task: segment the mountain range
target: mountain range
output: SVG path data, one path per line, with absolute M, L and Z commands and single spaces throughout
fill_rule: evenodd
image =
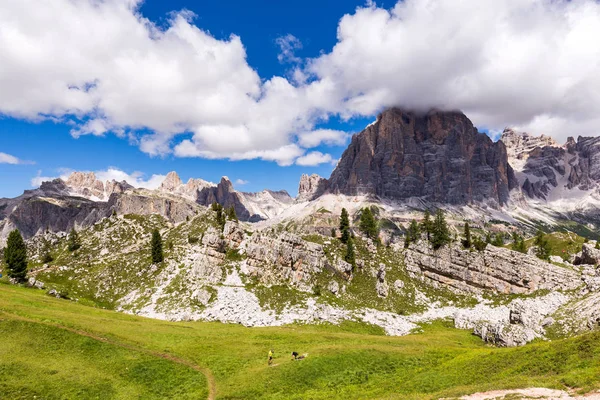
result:
M 477 130 L 463 113 L 432 110 L 425 114 L 390 108 L 354 137 L 328 179 L 315 175 L 301 175 L 296 199 L 284 191 L 241 192 L 225 176 L 217 184 L 200 179 L 181 180 L 176 172 L 169 173 L 157 189 L 136 188 L 125 182 L 99 181 L 93 173 L 75 172 L 67 178 L 50 181 L 13 199 L 0 199 L 0 248 L 11 230 L 18 229 L 26 240 L 29 258 L 28 283 L 51 294 L 143 316 L 169 320 L 209 320 L 259 326 L 351 320 L 379 326 L 389 335 L 407 335 L 425 321 L 451 318 L 457 328 L 469 329 L 486 341 L 505 346 L 519 345 L 547 336 L 547 327 L 566 335 L 592 329 L 599 323 L 600 279 L 598 239 L 600 164 L 597 138 L 570 139 L 563 146 L 546 136 L 539 137 L 507 129 L 496 142 Z M 444 208 L 452 242 L 435 250 L 423 234 L 408 243 L 403 236 L 412 220 L 423 220 L 423 211 Z M 515 233 L 529 237 L 540 228 L 551 234 L 552 252 L 550 259 L 538 259 L 533 238 L 527 240 L 522 253 L 503 243 Z M 375 242 L 361 231 L 359 221 L 363 208 L 369 206 L 379 223 L 380 233 Z M 348 246 L 340 241 L 339 220 L 343 207 L 348 211 L 356 261 L 347 258 Z M 459 240 L 467 220 L 475 237 L 498 237 L 501 241 L 465 249 Z M 150 237 L 157 229 L 164 242 L 164 262 L 154 264 L 149 256 Z M 210 206 L 215 203 L 235 210 L 238 219 L 220 220 Z M 80 247 L 72 251 L 66 234 L 74 228 L 80 233 Z
M 420 209 L 435 207 L 451 208 L 466 207 L 477 209 L 487 216 L 499 215 L 511 222 L 520 221 L 519 215 L 527 214 L 527 219 L 548 220 L 575 219 L 584 224 L 597 221 L 600 201 L 600 137 L 571 138 L 562 146 L 548 136 L 534 136 L 507 128 L 495 143 L 485 134 L 478 131 L 463 113 L 432 111 L 419 113 L 393 108 L 380 113 L 376 121 L 354 136 L 328 180 L 314 174 L 301 176 L 297 198 L 293 198 L 285 191 L 266 190 L 256 193 L 237 192 L 226 176 L 217 184 L 198 179 L 182 182 L 176 172 L 170 172 L 159 188 L 154 190 L 135 188 L 126 182 L 98 181 L 93 173 L 74 172 L 67 180 L 56 179 L 13 199 L 0 199 L 0 244 L 4 241 L 9 231 L 17 227 L 27 238 L 46 230 L 57 232 L 91 225 L 114 213 L 159 214 L 174 222 L 178 222 L 193 214 L 195 205 L 207 206 L 215 202 L 227 207 L 233 206 L 240 220 L 252 222 L 264 221 L 283 215 L 285 210 L 299 203 L 317 201 L 325 195 L 364 196 Z

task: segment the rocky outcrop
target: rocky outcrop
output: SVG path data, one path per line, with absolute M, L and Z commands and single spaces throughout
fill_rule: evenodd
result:
M 509 158 L 509 162 L 515 160 L 526 160 L 529 156 L 530 152 L 538 148 L 549 147 L 560 147 L 560 145 L 551 137 L 543 135 L 537 136 L 529 134 L 525 132 L 518 132 L 512 129 L 508 128 L 503 131 L 500 139 L 505 145 L 507 149 L 507 154 Z
M 198 212 L 198 207 L 195 203 L 179 198 L 174 198 L 154 196 L 143 192 L 133 192 L 122 195 L 114 195 L 109 199 L 108 206 L 111 210 L 115 210 L 119 215 L 126 214 L 148 215 L 157 214 L 163 216 L 168 220 L 175 223 L 181 222 L 194 215 Z
M 585 243 L 582 246 L 582 251 L 575 256 L 573 264 L 578 265 L 598 265 L 600 262 L 600 249 L 596 249 L 593 244 Z
M 86 173 L 82 172 L 73 172 L 64 183 L 69 194 L 81 196 L 91 200 L 96 200 L 105 201 L 114 193 L 122 193 L 132 188 L 134 188 L 125 181 L 119 182 L 115 181 L 115 180 L 103 182 L 97 179 L 93 172 Z
M 571 170 L 569 174 L 568 182 L 567 186 L 569 189 L 576 188 L 583 190 L 589 190 L 597 187 L 600 182 L 600 137 L 578 137 L 575 147 L 571 143 L 571 150 L 577 156 L 572 158 L 569 163 Z
M 503 205 L 509 200 L 509 191 L 518 185 L 508 160 L 506 149 L 502 142 L 495 143 L 486 135 L 477 131 L 467 117 L 459 112 L 446 112 L 432 111 L 424 115 L 393 108 L 382 113 L 375 123 L 353 137 L 350 146 L 343 154 L 329 181 L 329 191 L 349 195 L 370 194 L 393 199 L 422 198 L 434 202 L 463 205 L 475 202 L 485 202 Z
M 586 295 L 585 297 L 567 305 L 564 309 L 560 311 L 556 317 L 560 327 L 564 334 L 578 334 L 589 330 L 600 329 L 600 293 L 597 292 Z
M 462 329 L 472 329 L 474 334 L 480 337 L 485 341 L 498 346 L 507 347 L 521 346 L 537 338 L 543 338 L 546 333 L 545 329 L 556 322 L 550 316 L 571 299 L 562 293 L 555 292 L 541 297 L 515 300 L 508 305 L 493 307 L 481 304 L 471 309 L 463 309 L 456 312 L 454 316 L 455 327 Z
M 443 285 L 465 293 L 480 293 L 485 290 L 506 294 L 531 293 L 541 289 L 554 290 L 571 290 L 580 287 L 583 283 L 579 274 L 572 270 L 544 262 L 534 257 L 507 249 L 488 245 L 485 250 L 481 252 L 465 250 L 460 246 L 447 246 L 435 251 L 431 247 L 428 243 L 422 241 L 410 246 L 405 253 L 405 263 L 407 271 L 415 278 L 419 278 L 435 285 Z
M 286 232 L 274 237 L 258 232 L 250 237 L 245 243 L 245 253 L 247 257 L 245 268 L 248 275 L 257 277 L 265 283 L 287 282 L 307 291 L 311 286 L 311 282 L 314 275 L 320 272 L 325 268 L 327 263 L 324 251 L 321 245 L 302 240 L 299 236 Z
M 308 201 L 312 200 L 322 194 L 323 194 L 326 189 L 327 185 L 327 180 L 316 174 L 311 175 L 303 174 L 301 177 L 299 184 L 298 195 L 296 199 L 299 202 Z
M 54 191 L 47 192 L 40 189 L 27 192 L 23 195 L 15 199 L 6 200 L 0 203 L 0 244 L 1 246 L 11 230 L 18 229 L 25 239 L 47 230 L 54 232 L 65 232 L 74 227 L 90 226 L 105 217 L 109 216 L 111 212 L 107 203 L 91 201 L 81 197 L 58 195 Z
M 243 221 L 255 220 L 259 220 L 263 218 L 253 217 L 243 203 L 243 199 L 242 195 L 235 191 L 231 182 L 227 177 L 223 177 L 216 187 L 204 187 L 198 194 L 197 202 L 202 205 L 209 206 L 215 202 L 227 208 L 232 207 L 233 206 L 239 219 Z
M 216 187 L 216 185 L 210 182 L 205 181 L 201 179 L 189 179 L 187 183 L 184 185 L 177 172 L 173 171 L 168 173 L 158 190 L 162 192 L 177 195 L 196 202 L 198 199 L 199 192 L 206 188 Z
M 500 139 L 506 145 L 510 163 L 517 173 L 523 192 L 530 198 L 546 200 L 550 199 L 550 194 L 555 191 L 568 191 L 575 189 L 589 191 L 600 187 L 600 138 L 594 137 L 579 137 L 576 142 L 571 136 L 564 145 L 560 145 L 547 136 L 533 136 L 526 133 L 520 133 L 506 129 Z M 559 198 L 567 196 L 560 193 Z

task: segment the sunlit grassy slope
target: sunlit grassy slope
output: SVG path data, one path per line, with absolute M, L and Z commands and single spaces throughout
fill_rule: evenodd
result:
M 215 323 L 175 323 L 139 318 L 52 298 L 39 291 L 0 284 L 0 398 L 87 399 L 178 398 L 207 398 L 210 386 L 218 399 L 335 399 L 428 399 L 454 396 L 483 390 L 532 386 L 580 388 L 583 392 L 600 387 L 600 333 L 594 333 L 566 340 L 534 343 L 522 348 L 502 349 L 489 347 L 466 331 L 456 330 L 441 322 L 426 326 L 423 333 L 402 337 L 386 337 L 365 326 L 348 324 L 341 326 L 293 326 L 277 328 L 253 328 Z M 306 360 L 293 362 L 288 354 L 292 351 L 309 354 Z M 269 347 L 275 350 L 276 366 L 268 367 L 266 360 Z

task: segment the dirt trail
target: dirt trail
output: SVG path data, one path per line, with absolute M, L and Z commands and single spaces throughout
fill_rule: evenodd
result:
M 201 373 L 206 377 L 208 385 L 208 400 L 216 400 L 216 381 L 211 371 L 207 368 L 199 366 L 189 361 L 182 359 L 171 354 L 158 352 L 126 343 L 121 342 L 86 331 L 65 326 L 60 324 L 32 319 L 8 312 L 4 310 L 0 310 L 0 314 L 5 314 L 11 319 L 50 326 L 64 330 L 102 342 L 120 347 L 125 349 L 134 351 L 157 357 L 189 367 Z
M 483 392 L 461 397 L 462 400 L 490 400 L 494 399 L 499 400 L 506 398 L 507 395 L 511 399 L 517 398 L 520 399 L 534 399 L 557 400 L 600 400 L 600 393 L 597 392 L 579 396 L 565 391 L 542 388 L 526 388 L 528 389 L 503 390 Z

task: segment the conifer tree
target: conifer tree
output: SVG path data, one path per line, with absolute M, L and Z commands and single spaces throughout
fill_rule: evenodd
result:
M 431 220 L 431 215 L 429 211 L 430 210 L 426 210 L 424 214 L 424 217 L 422 222 L 421 227 L 422 232 L 426 233 L 428 242 L 429 241 L 431 241 L 431 236 L 433 232 L 433 224 Z
M 492 240 L 491 239 L 491 234 L 488 232 L 485 237 L 485 241 L 487 244 L 491 244 Z
M 164 259 L 162 238 L 158 229 L 154 229 L 152 233 L 151 246 L 151 252 L 152 260 L 153 264 L 161 263 Z
M 369 238 L 373 240 L 377 241 L 379 232 L 378 228 L 377 223 L 370 208 L 366 207 L 362 209 L 360 220 L 359 229 Z
M 212 210 L 216 212 L 216 221 L 222 231 L 223 231 L 226 221 L 227 216 L 227 212 L 225 212 L 222 205 L 216 202 L 214 202 L 211 206 Z
M 466 248 L 470 248 L 472 244 L 472 241 L 470 231 L 470 227 L 468 222 L 465 222 L 464 229 L 464 235 L 465 237 L 463 241 L 463 246 Z
M 416 220 L 413 219 L 410 224 L 406 234 L 405 245 L 407 248 L 410 244 L 418 241 L 420 233 L 419 230 L 419 226 Z
M 487 247 L 488 243 L 479 236 L 475 236 L 472 242 L 473 247 L 478 251 L 483 251 Z
M 341 212 L 339 229 L 340 229 L 341 236 L 340 241 L 341 239 L 342 243 L 347 243 L 349 238 L 350 238 L 350 227 L 349 216 L 347 211 L 344 207 Z
M 41 259 L 42 263 L 49 263 L 53 261 L 54 259 L 51 253 L 51 246 L 49 241 L 44 237 L 42 240 Z
M 438 249 L 447 244 L 450 243 L 451 239 L 449 229 L 442 210 L 438 209 L 436 212 L 435 218 L 432 225 L 431 240 L 432 245 L 434 249 Z
M 354 270 L 355 264 L 355 251 L 353 241 L 354 240 L 350 237 L 347 242 L 346 245 L 347 245 L 345 257 L 344 256 L 345 261 L 352 265 Z
M 81 244 L 79 236 L 77 232 L 74 227 L 73 227 L 69 235 L 68 240 L 68 249 L 71 253 L 77 250 L 81 247 Z
M 25 243 L 19 231 L 14 229 L 9 235 L 6 248 L 4 250 L 4 260 L 7 266 L 7 275 L 11 278 L 19 282 L 25 281 L 27 272 L 27 251 Z
M 545 260 L 549 260 L 551 250 L 549 242 L 542 231 L 539 229 L 536 235 L 534 244 L 537 247 L 536 254 L 540 259 Z
M 516 232 L 513 232 L 512 237 L 513 242 L 511 246 L 512 251 L 517 251 L 522 253 L 526 253 L 526 246 L 523 237 Z
M 227 218 L 234 221 L 238 221 L 238 218 L 234 207 L 232 204 L 227 210 L 226 215 L 227 213 Z
M 504 244 L 504 237 L 501 233 L 497 233 L 494 237 L 491 243 L 493 245 L 497 247 L 502 247 Z

